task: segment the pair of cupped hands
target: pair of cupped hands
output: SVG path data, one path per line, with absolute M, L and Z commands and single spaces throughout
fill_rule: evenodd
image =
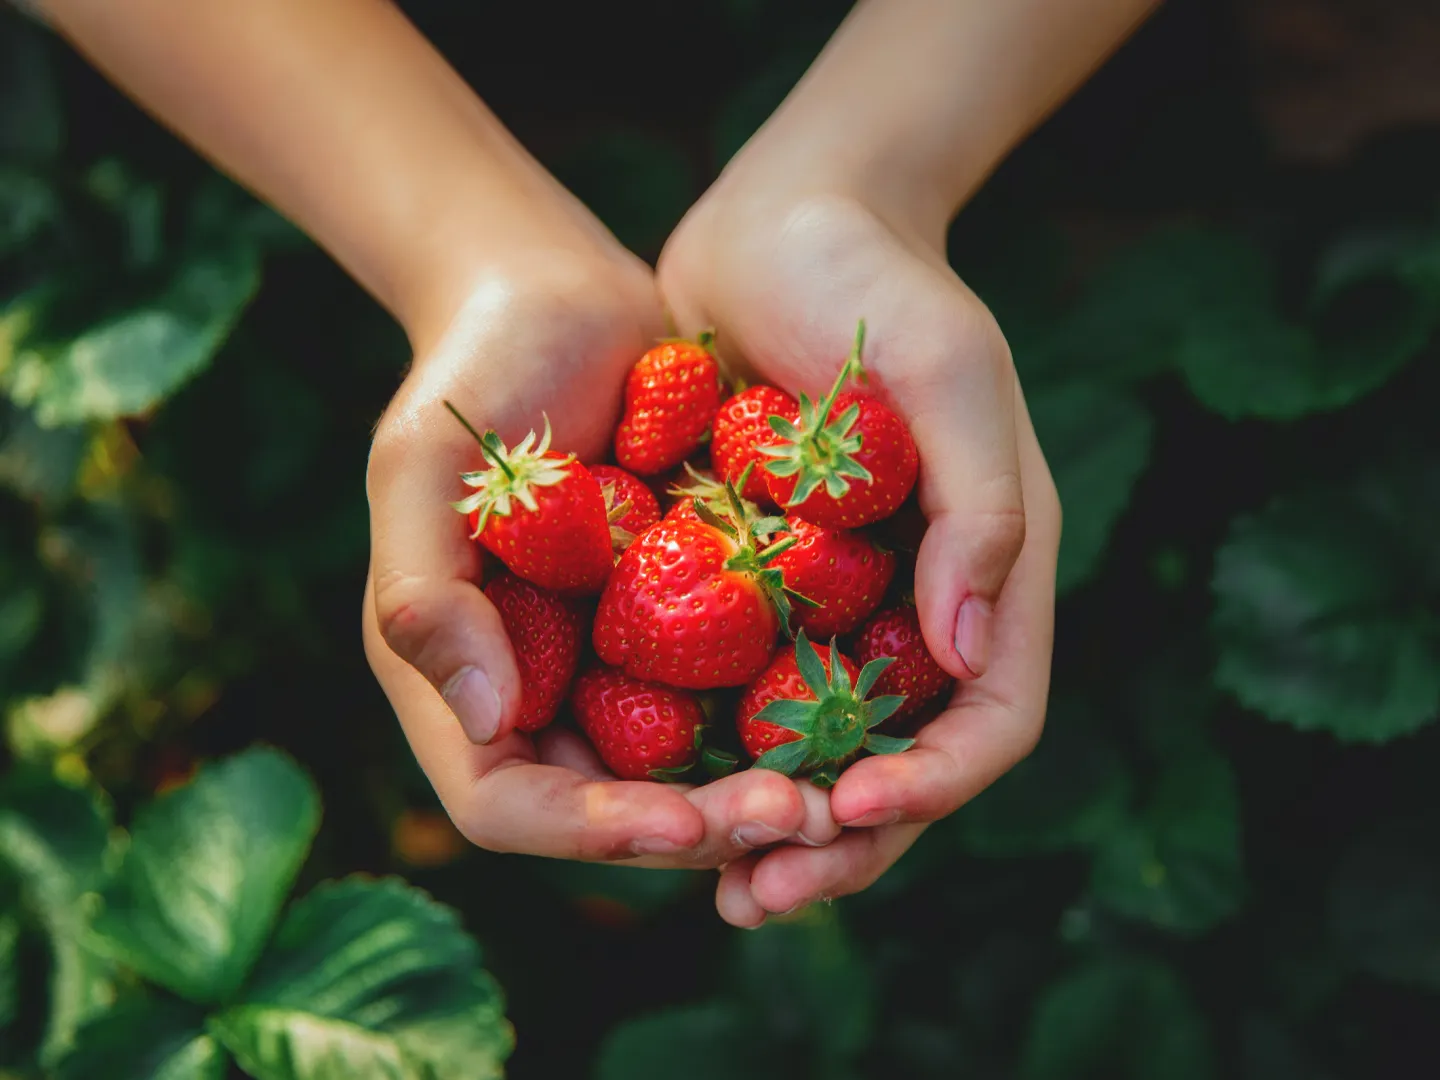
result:
M 716 908 L 734 926 L 755 927 L 774 914 L 865 889 L 893 864 L 929 824 L 955 811 L 1024 757 L 1040 736 L 1048 694 L 1060 508 L 1002 333 L 987 309 L 949 268 L 944 248 L 946 221 L 911 221 L 905 209 L 847 191 L 796 190 L 733 165 L 676 228 L 653 271 L 557 185 L 533 200 L 534 215 L 514 217 L 411 331 L 415 363 L 377 429 L 367 472 L 373 548 L 363 619 L 366 652 L 421 765 L 462 835 L 487 850 L 658 868 L 719 868 Z M 657 338 L 713 328 L 721 361 L 731 373 L 816 396 L 832 382 L 863 316 L 870 391 L 882 395 L 907 419 L 920 452 L 919 502 L 928 522 L 915 573 L 916 604 L 926 643 L 937 661 L 958 680 L 954 696 L 906 753 L 859 760 L 827 791 L 764 769 L 745 770 L 700 787 L 615 780 L 580 736 L 557 725 L 532 737 L 512 730 L 523 690 L 501 621 L 477 584 L 481 554 L 450 502 L 462 495 L 459 473 L 480 466 L 477 445 L 442 405 L 445 399 L 511 444 L 550 417 L 556 447 L 596 462 L 608 452 L 629 367 Z

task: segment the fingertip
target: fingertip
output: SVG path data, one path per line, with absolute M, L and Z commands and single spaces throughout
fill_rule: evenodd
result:
M 765 912 L 775 915 L 788 914 L 818 898 L 822 894 L 831 875 L 832 853 L 836 851 L 836 845 L 824 848 L 810 849 L 795 847 L 782 848 L 768 853 L 750 871 L 749 890 L 754 902 Z
M 968 664 L 959 647 L 962 607 L 967 599 L 984 600 L 972 590 L 965 572 L 967 552 L 959 534 L 957 515 L 945 514 L 933 518 L 918 551 L 915 573 L 915 594 L 916 610 L 926 647 L 938 665 L 953 678 L 970 681 L 984 672 L 975 670 Z M 983 647 L 971 641 L 972 656 L 982 649 L 988 664 L 988 637 Z M 983 626 L 970 618 L 975 633 L 990 631 L 988 621 Z
M 766 922 L 767 913 L 756 901 L 751 891 L 750 876 L 756 859 L 750 857 L 733 862 L 722 868 L 717 886 L 715 902 L 718 914 L 727 923 L 737 928 L 753 930 L 762 926 Z
M 896 754 L 870 757 L 857 762 L 843 773 L 831 793 L 831 812 L 839 825 L 850 828 L 879 826 L 905 820 L 924 821 L 943 815 L 943 792 L 937 791 L 938 782 L 945 777 L 944 762 L 937 759 L 937 751 L 921 746 Z

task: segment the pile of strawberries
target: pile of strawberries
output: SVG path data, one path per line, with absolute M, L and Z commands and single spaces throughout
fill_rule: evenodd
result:
M 509 449 L 493 430 L 481 435 L 449 406 L 480 443 L 484 467 L 461 476 L 473 492 L 453 506 L 468 517 L 473 537 L 505 566 L 484 586 L 513 643 L 523 682 L 522 731 L 534 732 L 551 723 L 566 704 L 609 768 L 622 779 L 695 780 L 733 770 L 742 750 L 759 766 L 832 784 L 842 768 L 862 754 L 901 752 L 913 743 L 903 736 L 953 683 L 924 646 L 910 593 L 919 518 L 912 496 L 918 472 L 917 448 L 904 422 L 880 400 L 863 392 L 864 322 L 830 392 L 818 402 L 761 384 L 728 394 L 707 336 L 662 342 L 639 359 L 628 378 L 613 465 L 591 465 L 552 449 L 549 423 Z

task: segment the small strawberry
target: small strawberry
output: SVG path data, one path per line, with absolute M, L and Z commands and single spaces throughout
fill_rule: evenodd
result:
M 895 753 L 909 748 L 914 741 L 875 733 L 871 730 L 893 715 L 904 701 L 894 696 L 866 698 L 891 661 L 879 658 L 860 668 L 840 653 L 833 638 L 827 663 L 801 630 L 793 647 L 783 650 L 761 676 L 746 689 L 737 709 L 737 724 L 743 745 L 759 766 L 790 775 L 808 775 L 823 785 L 832 784 L 841 769 L 864 749 L 874 753 Z
M 696 342 L 668 339 L 645 353 L 635 365 L 626 382 L 624 412 L 616 434 L 615 447 L 616 459 L 623 468 L 642 476 L 653 475 L 675 467 L 696 450 L 707 437 L 721 399 L 721 384 L 717 362 L 708 348 L 714 335 L 702 334 Z
M 777 437 L 770 427 L 769 417 L 779 416 L 793 423 L 800 418 L 798 401 L 789 394 L 773 386 L 757 385 L 744 390 L 727 400 L 715 416 L 711 449 L 712 459 L 721 476 L 727 481 L 735 484 L 743 497 L 758 503 L 770 503 L 764 472 L 757 468 L 765 462 L 759 447 L 775 442 Z M 750 467 L 757 467 L 744 486 L 740 486 L 740 476 Z
M 615 466 L 600 464 L 589 467 L 590 471 L 600 483 L 605 502 L 614 552 L 617 556 L 639 535 L 660 520 L 659 505 L 653 491 L 635 476 Z
M 852 377 L 864 378 L 860 357 L 865 335 L 864 320 L 859 323 L 855 344 L 829 394 L 817 403 L 801 395 L 799 425 L 775 415 L 769 422 L 779 440 L 760 447 L 758 452 L 772 459 L 765 464 L 767 489 L 774 501 L 792 515 L 828 528 L 853 528 L 884 519 L 899 509 L 913 488 L 918 475 L 918 452 L 903 419 L 876 398 L 842 389 Z
M 727 521 L 699 502 L 700 521 L 670 520 L 651 528 L 622 554 L 601 598 L 594 628 L 594 646 L 601 660 L 638 678 L 690 689 L 709 689 L 747 684 L 769 663 L 779 631 L 789 617 L 791 596 L 778 572 L 768 564 L 793 542 L 784 539 L 761 551 L 732 486 L 727 492 L 731 506 Z
M 869 539 L 856 532 L 824 528 L 796 518 L 788 524 L 789 534 L 797 540 L 770 563 L 781 572 L 786 586 L 810 600 L 815 606 L 797 605 L 792 618 L 793 627 L 805 630 L 813 638 L 822 640 L 854 630 L 879 606 L 895 573 L 896 556 L 875 546 Z
M 552 433 L 548 421 L 537 446 L 534 430 L 512 449 L 507 449 L 493 429 L 481 436 L 448 401 L 445 405 L 477 440 L 490 467 L 461 475 L 465 483 L 476 491 L 453 506 L 469 517 L 473 537 L 500 559 L 513 573 L 542 587 L 568 594 L 594 593 L 602 588 L 614 562 L 604 498 L 599 482 L 575 457 L 548 450 Z
M 955 680 L 934 660 L 924 642 L 916 609 L 908 605 L 878 612 L 867 622 L 858 635 L 856 650 L 862 664 L 878 657 L 894 657 L 895 661 L 880 678 L 878 688 L 887 694 L 904 694 L 905 704 L 893 715 L 896 722 L 908 718 L 952 687 Z
M 696 697 L 686 691 L 637 679 L 613 668 L 595 668 L 584 673 L 576 680 L 570 703 L 579 723 L 607 766 L 622 780 L 669 779 L 689 769 L 699 759 L 699 742 L 705 716 Z
M 554 718 L 570 687 L 583 642 L 584 628 L 578 610 L 556 594 L 512 574 L 502 574 L 485 586 L 484 592 L 497 609 L 516 657 L 522 684 L 522 708 L 517 727 L 521 731 L 534 732 L 548 725 Z

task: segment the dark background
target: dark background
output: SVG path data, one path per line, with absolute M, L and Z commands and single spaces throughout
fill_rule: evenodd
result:
M 65 311 L 77 323 L 127 298 L 94 290 L 106 267 L 130 266 L 136 290 L 188 243 L 196 202 L 214 192 L 225 225 L 265 254 L 261 288 L 212 364 L 157 391 L 155 408 L 37 428 L 1 366 L 0 484 L 7 591 L 39 587 L 45 612 L 28 634 L 0 638 L 0 702 L 9 702 L 12 757 L 78 755 L 125 814 L 198 761 L 266 740 L 292 751 L 322 786 L 326 819 L 301 884 L 357 869 L 400 873 L 460 910 L 507 993 L 519 1038 L 512 1077 L 585 1077 L 610 1036 L 601 1076 L 1150 1077 L 1374 1078 L 1428 1075 L 1440 1067 L 1440 810 L 1435 795 L 1440 657 L 1440 449 L 1433 328 L 1439 315 L 1440 17 L 1423 3 L 1174 2 L 1165 9 L 1003 167 L 956 223 L 951 260 L 995 311 L 1011 342 L 1066 509 L 1053 710 L 1042 748 L 1013 777 L 937 828 L 872 891 L 779 931 L 731 932 L 713 915 L 712 877 L 573 866 L 468 851 L 439 812 L 363 661 L 357 623 L 366 548 L 363 470 L 369 431 L 408 360 L 402 335 L 327 260 L 249 204 L 63 48 L 49 43 L 65 137 L 46 165 L 68 207 L 44 252 L 0 260 L 0 287 L 16 296 L 41 272 L 84 283 Z M 820 47 L 847 4 L 734 0 L 695 4 L 405 5 L 505 122 L 627 242 L 647 257 Z M 13 718 L 17 707 L 70 686 L 100 702 L 81 732 Z M 118 164 L 110 196 L 79 180 L 103 160 Z M 14 68 L 0 79 L 0 109 L 26 91 Z M 126 672 L 121 691 L 95 689 L 107 663 Z M 683 1011 L 622 1028 L 668 1005 Z

